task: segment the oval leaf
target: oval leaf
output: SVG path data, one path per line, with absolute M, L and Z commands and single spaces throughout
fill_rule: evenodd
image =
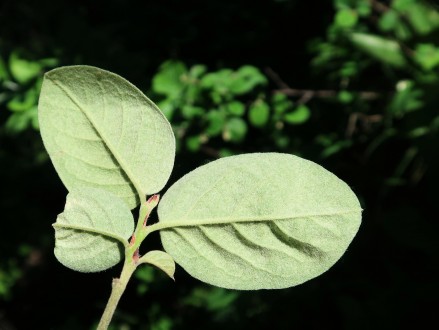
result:
M 404 56 L 401 48 L 399 44 L 395 41 L 387 39 L 374 35 L 362 33 L 353 33 L 349 36 L 354 45 L 372 57 L 384 63 L 397 67 L 402 68 L 406 66 L 407 62 Z
M 272 153 L 263 153 L 227 157 L 202 166 L 186 175 L 171 187 L 164 196 L 158 208 L 159 222 L 156 227 L 160 232 L 164 249 L 192 276 L 208 283 L 227 288 L 246 290 L 284 288 L 300 284 L 325 272 L 342 256 L 358 230 L 361 220 L 361 207 L 354 193 L 345 183 L 319 165 L 292 155 Z
M 62 264 L 71 269 L 83 272 L 95 272 L 107 269 L 118 263 L 123 257 L 122 247 L 134 231 L 134 222 L 131 212 L 125 203 L 116 196 L 104 190 L 93 188 L 83 188 L 72 190 L 68 195 L 64 212 L 59 215 L 55 224 L 55 255 Z
M 176 266 L 174 261 L 172 257 L 167 253 L 159 250 L 155 250 L 149 252 L 139 259 L 139 263 L 147 263 L 155 266 L 165 272 L 168 276 L 174 280 L 174 275 Z
M 43 83 L 39 103 L 39 118 L 44 144 L 59 175 L 66 187 L 70 190 L 78 186 L 88 186 L 102 188 L 120 196 L 132 209 L 139 203 L 139 195 L 151 194 L 161 190 L 169 178 L 173 165 L 175 153 L 175 140 L 170 124 L 156 106 L 133 85 L 118 75 L 97 68 L 86 66 L 73 66 L 55 69 L 46 74 Z

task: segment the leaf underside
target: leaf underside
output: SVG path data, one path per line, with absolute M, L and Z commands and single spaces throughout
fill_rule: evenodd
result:
M 83 272 L 95 272 L 107 269 L 118 263 L 123 257 L 123 245 L 134 231 L 134 222 L 131 212 L 125 203 L 116 196 L 104 190 L 84 187 L 75 189 L 68 194 L 64 212 L 59 215 L 55 224 L 55 255 L 62 264 L 71 269 Z
M 207 283 L 226 288 L 247 290 L 285 288 L 300 284 L 325 272 L 342 256 L 358 230 L 361 220 L 361 209 L 358 199 L 349 187 L 334 175 L 317 164 L 291 155 L 272 153 L 248 154 L 224 158 L 200 167 L 182 178 L 169 189 L 163 197 L 158 209 L 161 240 L 165 249 L 189 274 Z
M 174 280 L 175 267 L 175 263 L 173 259 L 170 255 L 163 251 L 158 250 L 154 250 L 147 253 L 142 257 L 140 258 L 139 263 L 145 263 L 153 265 L 165 272 L 168 276 Z
M 133 85 L 118 75 L 94 67 L 84 66 L 71 66 L 56 69 L 46 73 L 43 83 L 39 103 L 39 121 L 44 144 L 61 179 L 69 190 L 81 186 L 97 187 L 112 192 L 124 200 L 132 209 L 139 204 L 139 195 L 151 194 L 160 191 L 166 183 L 172 171 L 175 153 L 175 139 L 170 125 L 159 109 Z

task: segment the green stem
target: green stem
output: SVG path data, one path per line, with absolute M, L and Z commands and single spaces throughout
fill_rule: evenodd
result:
M 136 265 L 132 259 L 133 258 L 128 258 L 124 264 L 120 278 L 113 279 L 112 286 L 112 291 L 109 299 L 98 326 L 96 330 L 107 330 L 112 318 L 118 303 L 121 297 L 124 292 L 128 282 L 131 276 L 136 268 Z
M 144 197 L 139 211 L 139 216 L 136 228 L 131 239 L 130 244 L 124 242 L 125 244 L 125 261 L 120 278 L 113 279 L 112 286 L 112 291 L 98 326 L 96 330 L 107 330 L 119 301 L 126 288 L 128 282 L 139 263 L 139 259 L 138 250 L 140 245 L 147 235 L 149 233 L 144 223 L 149 216 L 150 212 L 156 207 L 159 199 L 159 195 L 153 195 L 147 202 Z

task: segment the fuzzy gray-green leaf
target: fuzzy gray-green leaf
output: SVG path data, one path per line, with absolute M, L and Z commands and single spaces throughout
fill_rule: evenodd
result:
M 154 250 L 147 253 L 140 258 L 139 263 L 145 263 L 153 265 L 165 272 L 168 276 L 174 280 L 175 267 L 175 263 L 172 257 L 167 253 L 163 251 L 158 250 Z
M 69 190 L 79 186 L 90 186 L 104 189 L 120 196 L 132 209 L 139 203 L 139 195 L 151 194 L 160 191 L 167 181 L 172 170 L 175 153 L 175 141 L 170 124 L 156 106 L 134 86 L 120 76 L 94 67 L 84 66 L 72 66 L 55 69 L 46 74 L 43 83 L 39 103 L 39 119 L 43 141 L 51 159 L 61 179 Z
M 262 154 L 248 154 L 223 158 L 200 167 L 182 178 L 166 192 L 158 208 L 159 222 L 156 226 L 160 233 L 164 248 L 189 274 L 205 282 L 227 288 L 246 290 L 284 288 L 300 284 L 325 272 L 342 256 L 358 230 L 361 220 L 361 208 L 356 196 L 346 184 L 334 175 L 315 163 L 288 154 L 266 153 Z
M 130 211 L 126 204 L 116 196 L 102 189 L 90 188 L 75 188 L 68 194 L 64 212 L 59 215 L 55 224 L 55 255 L 60 262 L 67 267 L 82 272 L 95 272 L 107 269 L 118 263 L 123 258 L 123 248 L 134 229 L 134 221 Z

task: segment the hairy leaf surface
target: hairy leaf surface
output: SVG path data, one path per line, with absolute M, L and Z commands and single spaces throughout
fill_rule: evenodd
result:
M 83 272 L 95 272 L 107 269 L 118 263 L 123 258 L 123 245 L 134 231 L 134 221 L 127 205 L 119 198 L 111 193 L 101 189 L 85 188 L 76 188 L 68 194 L 64 212 L 59 215 L 55 224 L 55 255 L 62 264 L 72 269 Z
M 325 272 L 342 256 L 358 230 L 361 220 L 361 207 L 354 193 L 344 182 L 317 164 L 292 155 L 272 153 L 248 154 L 223 158 L 200 167 L 184 176 L 167 191 L 158 207 L 159 222 L 156 228 L 161 230 L 160 234 L 164 248 L 189 274 L 205 282 L 227 288 L 248 290 L 282 288 L 298 285 Z
M 147 263 L 155 266 L 160 269 L 167 274 L 170 278 L 174 279 L 175 267 L 175 263 L 172 257 L 167 253 L 163 251 L 158 250 L 154 250 L 147 253 L 142 257 L 140 258 L 139 263 Z
M 88 186 L 101 188 L 109 191 L 120 197 L 133 209 L 138 203 L 138 195 L 152 194 L 162 189 L 168 179 L 173 167 L 175 152 L 175 140 L 170 124 L 156 106 L 138 89 L 120 76 L 94 67 L 84 66 L 72 66 L 55 69 L 46 74 L 43 83 L 39 103 L 39 120 L 44 144 L 61 179 L 69 190 L 78 186 Z

